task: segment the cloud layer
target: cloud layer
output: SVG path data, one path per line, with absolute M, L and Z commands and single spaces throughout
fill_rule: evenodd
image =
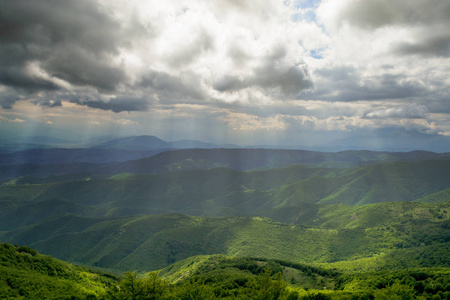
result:
M 233 1 L 220 1 L 215 5 L 201 1 L 191 3 L 171 2 L 162 5 L 148 1 L 113 2 L 77 1 L 29 1 L 19 0 L 3 2 L 0 18 L 1 32 L 0 56 L 2 63 L 0 82 L 10 93 L 1 98 L 2 108 L 10 108 L 17 100 L 32 98 L 41 105 L 47 105 L 49 96 L 90 107 L 118 112 L 123 111 L 148 110 L 154 101 L 168 103 L 211 101 L 215 99 L 222 101 L 234 101 L 251 98 L 253 93 L 259 93 L 265 97 L 281 99 L 295 96 L 301 91 L 311 86 L 306 67 L 303 62 L 302 49 L 297 45 L 298 37 L 290 42 L 280 34 L 286 24 L 289 30 L 294 30 L 297 25 L 293 22 L 281 23 L 276 14 L 272 17 L 272 9 L 280 14 L 289 9 L 281 4 L 262 5 L 255 1 L 252 5 L 237 3 Z M 265 17 L 269 22 L 261 29 Z
M 159 1 L 53 0 L 46 1 L 4 0 L 0 12 L 0 92 L 1 120 L 16 120 L 15 116 L 5 115 L 17 111 L 17 119 L 23 120 L 18 103 L 28 103 L 63 116 L 75 106 L 96 118 L 102 110 L 109 119 L 136 127 L 150 118 L 163 124 L 178 124 L 183 120 L 203 120 L 221 132 L 225 130 L 242 133 L 256 131 L 291 137 L 300 131 L 337 131 L 348 132 L 360 129 L 389 127 L 410 128 L 434 134 L 450 134 L 449 108 L 450 86 L 450 3 L 446 0 L 435 0 L 432 5 L 426 0 L 371 0 L 363 1 L 341 0 L 242 1 L 226 0 Z M 96 119 L 89 124 L 100 124 L 101 120 Z M 125 118 L 122 113 L 133 112 Z

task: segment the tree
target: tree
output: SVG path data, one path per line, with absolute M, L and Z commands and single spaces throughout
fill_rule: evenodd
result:
M 375 300 L 397 300 L 395 299 L 402 300 L 410 300 L 415 298 L 414 296 L 415 292 L 413 288 L 409 286 L 403 285 L 398 282 L 395 282 L 394 284 L 384 289 L 377 290 L 374 294 Z
M 287 283 L 283 280 L 280 271 L 274 277 L 272 280 L 271 271 L 272 270 L 266 269 L 260 274 L 257 279 L 256 286 L 257 284 L 257 290 L 259 290 L 258 299 L 265 300 L 273 300 L 282 299 L 287 293 Z
M 139 300 L 144 299 L 146 300 L 161 299 L 167 291 L 167 283 L 158 277 L 157 272 L 151 272 L 142 277 L 139 278 L 137 272 L 126 272 L 118 287 L 114 291 L 110 292 L 113 299 L 133 300 Z

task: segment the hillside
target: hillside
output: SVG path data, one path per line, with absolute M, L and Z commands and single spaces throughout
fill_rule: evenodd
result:
M 297 166 L 293 166 L 285 168 L 254 171 L 239 171 L 223 168 L 173 172 L 154 175 L 142 175 L 127 173 L 121 173 L 108 177 L 98 177 L 81 174 L 74 176 L 57 176 L 44 179 L 22 178 L 12 180 L 0 186 L 0 230 L 11 230 L 57 214 L 72 213 L 87 217 L 104 216 L 133 216 L 141 214 L 168 213 L 181 213 L 198 216 L 270 216 L 281 222 L 297 224 L 295 214 L 310 215 L 309 208 L 314 210 L 315 204 L 339 204 L 360 205 L 384 202 L 445 202 L 450 200 L 449 195 L 446 191 L 450 188 L 450 160 L 432 161 L 400 162 L 340 169 Z M 53 201 L 58 209 L 49 207 L 49 201 Z
M 249 256 L 287 260 L 298 263 L 331 264 L 337 269 L 381 270 L 411 267 L 450 267 L 450 262 L 446 254 L 449 250 L 448 232 L 450 204 L 392 203 L 381 203 L 367 206 L 353 207 L 343 205 L 318 207 L 316 215 L 303 225 L 288 225 L 257 217 L 242 217 L 202 218 L 176 214 L 104 219 L 94 218 L 83 218 L 72 215 L 65 215 L 26 227 L 0 234 L 0 239 L 12 243 L 25 244 L 33 247 L 39 251 L 65 260 L 97 266 L 123 270 L 134 269 L 142 271 L 156 270 L 193 255 L 222 254 L 233 256 Z
M 377 272 L 338 272 L 328 269 L 318 268 L 307 265 L 280 260 L 269 260 L 257 258 L 235 258 L 216 255 L 214 256 L 198 256 L 189 258 L 174 264 L 160 271 L 159 274 L 163 280 L 186 287 L 186 282 L 197 283 L 205 283 L 205 287 L 215 294 L 215 298 L 226 297 L 245 296 L 255 299 L 260 299 L 262 295 L 258 295 L 259 291 L 267 294 L 276 293 L 280 299 L 423 299 L 446 299 L 450 294 L 448 287 L 450 275 L 449 269 L 439 268 L 406 269 L 393 271 L 389 270 Z
M 34 249 L 24 246 L 14 246 L 2 243 L 0 247 L 0 297 L 10 299 L 215 299 L 219 298 L 232 299 L 305 299 L 371 299 L 401 297 L 411 299 L 421 296 L 425 299 L 446 299 L 450 293 L 446 287 L 449 283 L 449 269 L 438 268 L 404 269 L 400 271 L 365 272 L 340 272 L 282 260 L 244 257 L 232 257 L 220 255 L 195 256 L 182 260 L 156 272 L 142 273 L 126 272 L 121 277 L 72 265 L 38 253 Z
M 236 170 L 243 171 L 259 169 L 278 168 L 293 165 L 301 165 L 314 167 L 341 168 L 371 164 L 386 163 L 390 163 L 398 161 L 406 161 L 410 162 L 428 160 L 448 160 L 450 157 L 448 153 L 444 153 L 440 154 L 431 152 L 419 151 L 415 151 L 406 153 L 361 151 L 345 151 L 333 153 L 299 150 L 257 149 L 184 149 L 182 150 L 167 151 L 150 157 L 122 163 L 107 167 L 101 171 L 109 174 L 125 172 L 139 174 L 154 174 L 179 170 L 202 169 L 221 167 L 230 168 Z
M 25 246 L 19 247 L 4 243 L 0 243 L 0 298 L 6 299 L 96 299 L 97 297 L 104 296 L 114 283 L 118 282 L 117 276 L 72 265 L 45 255 L 38 254 L 35 250 Z
M 197 149 L 167 150 L 169 149 L 135 149 L 124 141 L 120 141 L 126 146 L 117 148 L 107 148 L 53 149 L 33 149 L 11 153 L 0 153 L 0 182 L 19 177 L 43 177 L 56 175 L 81 173 L 100 176 L 109 176 L 121 173 L 146 174 L 158 174 L 176 171 L 189 170 L 201 170 L 221 167 L 242 171 L 281 168 L 294 165 L 328 168 L 342 168 L 398 162 L 418 162 L 428 160 L 450 160 L 450 153 L 438 153 L 422 151 L 402 152 L 345 151 L 333 153 L 299 150 L 261 149 L 204 149 L 208 147 L 199 145 Z M 181 141 L 174 146 L 189 148 L 194 145 L 188 141 Z
M 85 288 L 82 295 L 105 295 L 109 297 L 123 297 L 129 280 L 146 285 L 140 291 L 148 291 L 149 282 L 164 287 L 164 297 L 170 299 L 201 294 L 210 298 L 243 296 L 252 298 L 258 290 L 266 288 L 286 298 L 321 299 L 369 298 L 381 293 L 408 293 L 416 296 L 427 290 L 427 298 L 438 297 L 445 299 L 445 278 L 450 267 L 449 253 L 450 203 L 450 161 L 447 154 L 423 152 L 398 153 L 359 151 L 328 153 L 294 150 L 232 149 L 190 149 L 164 152 L 143 159 L 109 164 L 85 163 L 0 166 L 4 180 L 0 188 L 0 241 L 31 247 L 38 251 L 70 262 L 120 271 L 136 270 L 141 273 L 126 273 L 117 287 Z M 44 294 L 50 288 L 53 277 L 48 282 L 37 275 L 28 281 L 28 286 L 37 286 L 40 279 L 44 281 Z M 0 289 L 12 294 L 21 292 L 18 287 L 9 288 L 5 285 Z M 29 248 L 22 247 L 26 256 L 41 257 Z M 68 295 L 79 295 L 79 290 L 67 290 Z M 142 273 L 160 270 L 160 279 L 153 273 Z

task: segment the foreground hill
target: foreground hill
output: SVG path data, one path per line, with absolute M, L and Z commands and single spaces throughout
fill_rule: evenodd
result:
M 201 256 L 190 257 L 171 265 L 159 271 L 142 274 L 127 272 L 120 277 L 72 265 L 48 256 L 41 255 L 29 247 L 0 244 L 0 298 L 15 299 L 216 299 L 221 298 L 232 299 L 373 299 L 447 299 L 450 295 L 448 289 L 450 270 L 445 268 L 404 269 L 400 271 L 364 272 L 337 272 L 328 268 L 320 268 L 282 260 L 242 257 L 229 257 L 221 255 Z
M 283 259 L 299 263 L 328 264 L 342 270 L 391 270 L 396 268 L 417 267 L 450 267 L 449 253 L 449 219 L 450 203 L 442 204 L 400 203 L 382 203 L 378 204 L 356 207 L 340 205 L 330 205 L 319 208 L 314 218 L 310 218 L 309 226 L 289 225 L 258 217 L 238 217 L 204 218 L 176 214 L 164 215 L 155 215 L 126 218 L 84 218 L 73 215 L 66 215 L 41 222 L 30 226 L 0 234 L 0 240 L 12 243 L 29 245 L 44 253 L 50 254 L 61 259 L 97 266 L 124 270 L 128 269 L 146 271 L 159 269 L 194 255 L 217 254 Z
M 205 292 L 213 292 L 214 298 L 227 297 L 233 298 L 246 297 L 253 299 L 265 299 L 269 294 L 269 299 L 431 299 L 447 299 L 450 295 L 448 288 L 450 277 L 450 268 L 436 268 L 406 269 L 393 271 L 389 270 L 378 272 L 337 272 L 332 270 L 280 260 L 271 260 L 256 258 L 234 258 L 216 255 L 214 256 L 199 256 L 189 258 L 174 264 L 160 271 L 161 278 L 171 283 L 177 283 L 180 287 L 189 282 L 198 282 L 205 283 Z M 273 274 L 270 278 L 269 274 Z
M 45 255 L 38 254 L 36 251 L 25 246 L 19 247 L 4 243 L 0 243 L 0 298 L 5 299 L 95 299 L 100 296 L 104 296 L 111 286 L 118 281 L 117 277 L 112 275 L 72 265 Z

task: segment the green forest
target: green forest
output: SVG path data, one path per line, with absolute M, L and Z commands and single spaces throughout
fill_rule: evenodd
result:
M 250 151 L 227 151 L 247 160 L 244 165 L 216 150 L 164 152 L 151 157 L 133 161 L 99 166 L 94 171 L 74 169 L 72 164 L 64 165 L 73 172 L 61 175 L 47 165 L 36 167 L 39 172 L 5 179 L 0 187 L 0 298 L 11 299 L 341 299 L 450 299 L 450 167 L 448 155 L 418 152 L 410 153 L 380 153 L 359 151 L 330 154 L 309 152 L 269 151 L 255 149 Z M 25 172 L 30 166 L 23 166 L 19 169 Z M 147 168 L 154 171 L 140 173 Z
M 343 272 L 334 268 L 318 267 L 279 260 L 243 257 L 230 257 L 221 255 L 197 256 L 180 261 L 161 270 L 146 273 L 130 272 L 115 274 L 109 271 L 76 266 L 39 253 L 28 247 L 2 243 L 0 247 L 0 297 L 7 299 L 215 299 L 219 298 L 226 299 L 448 299 L 450 295 L 450 270 L 446 268 L 418 268 L 388 271 Z

